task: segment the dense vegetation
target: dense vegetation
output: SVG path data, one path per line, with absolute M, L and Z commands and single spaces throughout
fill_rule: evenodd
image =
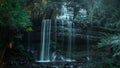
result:
M 82 32 L 83 36 L 87 34 L 91 36 L 99 36 L 99 38 L 94 40 L 98 41 L 94 43 L 97 44 L 93 46 L 96 48 L 93 48 L 95 52 L 98 52 L 102 50 L 102 54 L 107 53 L 107 55 L 104 55 L 104 56 L 106 60 L 103 60 L 99 63 L 93 63 L 95 64 L 99 67 L 96 68 L 103 68 L 107 66 L 107 68 L 119 68 L 120 66 L 120 61 L 119 63 L 120 57 L 120 3 L 119 5 L 120 1 L 118 0 L 83 0 L 79 1 L 77 0 L 73 5 L 72 2 L 74 1 L 70 0 L 67 0 L 65 1 L 71 4 L 67 6 L 75 5 L 73 7 L 74 9 L 74 17 L 73 22 L 79 27 L 83 30 L 86 30 L 86 32 Z M 4 55 L 4 54 L 6 50 L 9 55 L 9 52 L 7 51 L 13 52 L 17 52 L 21 54 L 23 53 L 23 59 L 25 59 L 24 57 L 29 57 L 30 60 L 31 58 L 26 51 L 26 50 L 20 41 L 21 41 L 22 36 L 25 31 L 30 31 L 32 30 L 31 25 L 32 27 L 32 23 L 29 21 L 32 20 L 32 21 L 40 19 L 40 22 L 46 16 L 49 18 L 55 19 L 56 16 L 59 15 L 60 11 L 60 7 L 61 3 L 53 0 L 41 0 L 43 1 L 37 0 L 28 0 L 24 1 L 16 0 L 0 0 L 0 41 L 0 62 L 2 62 Z M 87 11 L 87 13 L 85 17 L 82 17 L 80 13 L 79 15 L 79 8 L 85 8 Z M 11 48 L 14 46 L 15 47 L 12 51 L 9 49 L 8 48 L 8 47 Z M 36 27 L 35 23 L 33 23 L 33 26 Z M 77 7 L 76 6 L 77 3 L 77 6 L 79 6 L 81 7 Z M 46 14 L 49 12 L 51 14 Z
M 21 45 L 20 40 L 22 36 L 22 32 L 25 31 L 31 31 L 31 27 L 32 23 L 30 21 L 30 17 L 27 12 L 27 9 L 25 8 L 23 8 L 22 3 L 20 0 L 0 0 L 0 16 L 1 14 L 0 19 L 0 66 L 2 62 L 4 57 L 5 57 L 5 54 L 8 50 L 8 52 L 12 50 L 8 49 L 11 48 L 17 47 Z

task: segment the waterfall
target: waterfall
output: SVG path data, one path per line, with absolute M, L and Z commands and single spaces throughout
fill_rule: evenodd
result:
M 71 58 L 72 46 L 72 22 L 70 21 L 68 21 L 68 26 L 67 24 L 68 28 L 68 56 L 70 60 Z
M 42 21 L 41 30 L 41 46 L 40 44 L 41 48 L 39 49 L 41 49 L 40 54 L 40 62 L 49 62 L 50 60 L 50 40 L 51 26 L 51 20 L 50 19 L 46 19 Z
M 73 12 L 72 8 L 71 7 L 67 7 L 67 3 L 65 2 L 64 2 L 61 9 L 61 15 L 56 17 L 57 20 L 61 20 L 62 30 L 62 35 L 66 34 L 64 32 L 65 28 L 67 28 L 67 35 L 68 39 L 67 43 L 68 41 L 67 48 L 67 52 L 66 50 L 67 56 L 66 62 L 67 61 L 73 61 L 71 60 L 72 48 L 74 39 L 73 38 L 73 34 L 74 36 L 73 31 L 73 21 L 72 23 L 73 16 Z M 64 38 L 64 36 L 62 36 L 63 41 L 62 42 L 63 44 Z M 63 25 L 66 24 L 66 26 Z M 61 45 L 64 46 L 64 44 Z M 70 11 L 71 9 L 72 11 Z
M 61 50 L 64 50 L 64 40 L 65 42 L 64 38 L 65 40 L 64 36 L 65 38 L 64 33 L 65 35 L 64 30 L 65 27 L 64 26 L 65 21 L 63 19 L 61 22 L 61 28 L 62 32 L 61 30 L 62 34 L 61 32 L 62 37 L 61 35 L 62 40 L 61 45 Z
M 89 54 L 90 48 L 90 38 L 88 30 L 87 33 L 87 39 L 86 37 L 87 41 L 87 53 Z M 89 55 L 87 57 L 86 57 L 88 61 L 89 61 L 88 57 L 89 59 Z
M 54 23 L 55 27 L 55 44 L 57 45 L 57 27 L 58 29 L 57 24 L 57 22 L 56 19 Z M 57 46 L 55 46 L 55 51 L 57 47 Z

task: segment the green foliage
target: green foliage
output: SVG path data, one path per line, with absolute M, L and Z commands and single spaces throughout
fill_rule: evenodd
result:
M 14 40 L 14 38 L 19 38 L 19 39 L 23 36 L 18 35 L 22 33 L 21 31 L 25 31 L 27 30 L 26 29 L 28 29 L 27 32 L 28 31 L 31 31 L 32 29 L 31 27 L 32 25 L 32 23 L 30 21 L 30 16 L 29 16 L 26 8 L 22 6 L 24 4 L 20 2 L 22 1 L 20 0 L 0 0 L 0 47 L 2 47 L 2 49 L 0 49 L 2 53 L 0 55 L 0 63 L 3 58 L 5 52 L 10 43 L 13 42 L 13 44 L 11 44 L 12 46 L 15 42 L 16 43 L 17 40 Z M 30 29 L 27 28 L 30 28 Z
M 82 4 L 87 6 L 83 7 L 81 6 L 82 9 L 86 9 L 87 13 L 86 17 L 82 18 L 81 15 L 83 15 L 78 12 L 80 11 L 74 12 L 77 13 L 74 19 L 74 22 L 81 24 L 86 24 L 87 25 L 92 24 L 92 26 L 96 25 L 94 26 L 98 25 L 98 28 L 102 26 L 103 27 L 109 28 L 113 27 L 113 24 L 114 26 L 116 21 L 117 23 L 120 18 L 119 14 L 120 16 L 120 11 L 119 6 L 117 2 L 119 1 L 117 0 L 115 0 L 114 4 L 113 1 L 114 0 L 108 0 L 110 1 L 106 0 L 107 1 L 102 0 L 96 1 L 97 0 L 93 0 L 91 1 L 87 4 Z M 93 4 L 88 4 L 90 3 L 91 3 Z
M 120 20 L 116 22 L 111 26 L 111 27 L 118 30 L 119 32 L 120 30 Z
M 19 45 L 15 48 L 21 51 L 25 51 L 25 49 L 23 45 Z
M 20 33 L 22 32 L 20 31 L 32 31 L 32 27 L 31 29 L 32 23 L 30 21 L 30 16 L 28 14 L 27 9 L 23 7 L 20 0 L 0 0 L 1 1 L 0 4 L 0 16 L 1 14 L 0 19 L 0 34 L 1 32 L 0 36 L 0 40 L 1 44 L 4 43 L 10 44 L 8 43 L 11 41 L 13 41 L 13 38 Z M 6 41 L 6 38 L 10 40 Z
M 96 68 L 105 68 L 103 67 L 108 68 L 118 68 L 120 67 L 116 65 L 116 59 L 112 58 L 104 58 L 106 59 L 99 62 L 93 62 L 93 64 L 94 64 Z
M 103 47 L 108 46 L 113 49 L 114 53 L 113 56 L 115 56 L 120 55 L 120 35 L 114 35 L 112 36 L 107 38 L 101 39 L 97 46 L 99 47 L 97 48 L 99 48 Z
M 1 14 L 0 19 L 0 27 L 6 27 L 6 30 L 9 25 L 9 28 L 14 29 L 21 29 L 26 28 L 31 26 L 30 19 L 29 20 L 30 17 L 27 12 L 26 8 L 23 8 L 20 3 L 20 0 L 5 0 L 4 2 L 0 2 L 0 16 Z
M 83 24 L 87 24 L 88 22 L 88 21 L 87 17 L 81 17 L 81 14 L 79 12 L 74 19 L 73 21 L 77 23 Z

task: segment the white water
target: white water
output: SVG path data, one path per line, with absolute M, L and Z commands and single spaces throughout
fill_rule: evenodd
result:
M 49 62 L 50 60 L 50 40 L 51 26 L 51 20 L 50 19 L 46 19 L 42 21 L 41 30 L 41 43 L 40 47 L 41 45 L 40 52 L 40 60 L 37 62 Z
M 73 31 L 73 25 L 72 27 L 73 23 L 72 21 L 71 21 L 73 17 L 73 12 L 72 14 L 73 10 L 72 12 L 68 10 L 69 8 L 72 9 L 71 7 L 67 7 L 67 5 L 65 2 L 62 6 L 61 11 L 61 15 L 56 17 L 57 20 L 61 20 L 62 29 L 62 33 L 65 34 L 64 32 L 64 28 L 65 29 L 63 25 L 66 24 L 68 25 L 66 26 L 67 28 L 68 33 L 67 31 L 68 38 L 68 42 L 67 51 L 67 59 L 68 57 L 70 62 L 71 60 L 70 61 L 71 57 L 72 51 L 73 42 L 72 44 L 73 40 L 73 34 L 74 36 Z M 64 44 L 63 43 L 63 45 L 64 45 Z
M 81 17 L 83 18 L 87 17 L 87 10 L 85 9 L 80 9 L 79 12 Z
M 69 33 L 68 38 L 68 57 L 71 58 L 72 48 L 72 23 L 73 22 L 69 21 L 68 26 L 68 35 Z
M 67 49 L 67 57 L 66 58 L 68 59 L 66 59 L 62 56 L 61 55 L 61 60 L 64 61 L 70 61 L 68 62 L 73 61 L 71 58 L 73 43 L 73 39 L 74 41 L 73 37 L 74 33 L 73 35 L 73 22 L 71 21 L 73 17 L 73 13 L 70 12 L 72 11 L 69 11 L 67 6 L 65 2 L 62 6 L 61 11 L 61 15 L 56 17 L 57 20 L 61 20 L 62 31 L 63 35 L 64 33 L 65 35 L 64 30 L 65 27 L 67 28 L 68 43 L 66 51 Z M 40 60 L 36 62 L 50 62 L 50 40 L 51 26 L 51 20 L 49 19 L 45 19 L 42 21 L 41 30 L 41 43 L 40 47 L 41 45 L 40 56 Z M 55 42 L 57 42 L 57 22 L 55 22 L 55 29 L 56 27 L 55 32 Z M 57 56 L 53 54 L 52 57 L 53 58 L 52 61 L 55 61 L 55 59 Z M 64 41 L 63 39 L 62 44 L 64 47 Z M 63 25 L 66 24 L 68 25 L 66 26 Z M 61 37 L 64 39 L 64 36 Z

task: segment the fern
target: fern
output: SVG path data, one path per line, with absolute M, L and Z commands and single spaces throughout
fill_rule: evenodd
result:
M 113 56 L 115 56 L 120 55 L 120 35 L 114 35 L 112 36 L 107 38 L 101 39 L 97 46 L 99 48 L 103 47 L 108 46 L 111 48 L 113 48 L 114 53 Z

